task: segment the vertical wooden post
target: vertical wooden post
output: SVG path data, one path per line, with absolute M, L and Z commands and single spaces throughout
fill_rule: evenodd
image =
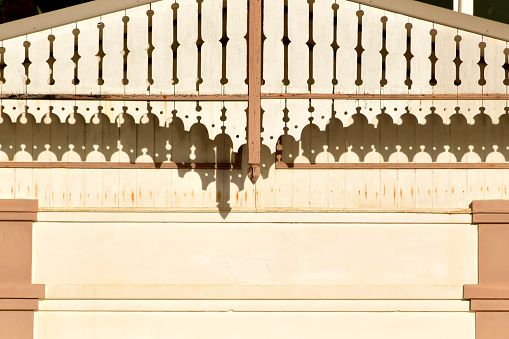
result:
M 260 176 L 260 161 L 261 157 L 260 153 L 261 143 L 261 60 L 262 57 L 261 52 L 262 9 L 261 0 L 249 0 L 249 63 L 248 67 L 249 75 L 249 97 L 247 141 L 248 141 L 248 157 L 249 171 L 248 175 L 253 185 Z

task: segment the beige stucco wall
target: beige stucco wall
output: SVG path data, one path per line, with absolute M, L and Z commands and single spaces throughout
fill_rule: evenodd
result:
M 46 284 L 46 295 L 35 318 L 35 338 L 53 338 L 276 338 L 288 337 L 297 338 L 474 338 L 475 315 L 469 312 L 469 302 L 462 300 L 462 284 L 477 282 L 477 227 L 471 224 L 469 214 L 326 213 L 229 213 L 224 220 L 218 213 L 159 213 L 39 212 L 39 221 L 34 225 L 33 282 Z

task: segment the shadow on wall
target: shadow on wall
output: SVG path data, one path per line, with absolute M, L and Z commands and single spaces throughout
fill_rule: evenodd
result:
M 201 179 L 201 189 L 204 193 L 210 184 L 215 184 L 218 192 L 216 199 L 219 211 L 225 215 L 231 210 L 228 189 L 232 184 L 242 191 L 247 180 L 247 159 L 246 144 L 234 150 L 231 136 L 223 132 L 212 140 L 205 125 L 197 121 L 187 132 L 181 119 L 175 116 L 162 127 L 155 115 L 145 114 L 137 124 L 129 114 L 120 114 L 113 123 L 103 114 L 95 114 L 88 123 L 80 114 L 69 115 L 63 123 L 55 114 L 46 114 L 38 124 L 31 114 L 21 114 L 14 123 L 7 114 L 2 114 L 0 125 L 0 166 L 16 167 L 15 162 L 31 163 L 72 163 L 76 167 L 83 163 L 105 163 L 155 164 L 152 169 L 165 163 L 182 164 L 236 164 L 238 157 L 242 157 L 241 169 L 218 169 L 213 166 L 202 169 L 175 166 L 180 179 L 192 170 Z M 351 125 L 344 127 L 340 120 L 334 117 L 330 119 L 324 130 L 320 130 L 317 125 L 310 123 L 304 127 L 298 140 L 287 134 L 280 135 L 282 147 L 282 160 L 287 163 L 298 162 L 304 163 L 407 162 L 505 162 L 509 157 L 509 139 L 505 132 L 509 127 L 509 114 L 504 114 L 496 125 L 486 114 L 477 114 L 473 124 L 468 124 L 466 118 L 460 114 L 451 115 L 450 124 L 445 124 L 438 115 L 428 115 L 424 125 L 418 124 L 417 119 L 411 114 L 402 115 L 401 124 L 395 124 L 388 114 L 383 113 L 377 116 L 377 125 L 369 124 L 365 116 L 361 114 L 355 114 Z M 275 151 L 262 144 L 261 176 L 266 179 L 276 160 Z
M 17 122 L 11 122 L 8 115 L 0 115 L 0 161 L 31 162 L 118 162 L 123 163 L 234 164 L 240 150 L 234 150 L 231 136 L 223 132 L 211 140 L 206 126 L 198 121 L 187 132 L 181 119 L 176 116 L 163 126 L 159 125 L 158 118 L 152 114 L 145 114 L 138 125 L 129 114 L 120 114 L 112 124 L 105 114 L 96 114 L 88 124 L 80 114 L 70 115 L 64 123 L 54 114 L 46 114 L 39 124 L 31 114 L 19 115 Z M 285 133 L 279 137 L 283 148 L 283 160 L 290 163 L 295 161 L 315 163 L 328 162 L 424 162 L 505 162 L 509 157 L 509 139 L 504 132 L 509 129 L 509 114 L 502 115 L 498 123 L 494 124 L 489 116 L 482 114 L 475 116 L 473 124 L 468 124 L 466 118 L 460 114 L 451 115 L 450 123 L 445 125 L 439 115 L 427 115 L 425 124 L 419 124 L 413 114 L 404 114 L 398 126 L 388 114 L 377 115 L 377 125 L 369 124 L 365 116 L 361 114 L 355 114 L 351 125 L 344 127 L 341 121 L 335 117 L 329 120 L 324 131 L 311 122 L 302 129 L 300 141 Z M 205 188 L 211 181 L 210 177 L 203 180 Z M 179 168 L 181 177 L 185 174 L 186 168 Z
M 330 119 L 325 131 L 321 131 L 316 124 L 309 124 L 303 128 L 300 140 L 295 140 L 294 136 L 284 135 L 280 138 L 282 149 L 282 161 L 289 163 L 332 163 L 337 162 L 362 163 L 401 163 L 410 162 L 419 163 L 490 162 L 497 163 L 509 160 L 509 139 L 504 132 L 509 130 L 509 114 L 502 115 L 498 123 L 494 124 L 487 114 L 476 114 L 473 124 L 468 124 L 465 116 L 458 114 L 451 116 L 449 124 L 444 124 L 439 115 L 427 115 L 425 124 L 418 124 L 416 117 L 408 113 L 401 116 L 401 124 L 394 124 L 392 117 L 383 113 L 377 116 L 377 125 L 369 124 L 365 116 L 361 114 L 355 114 L 351 125 L 345 128 L 338 118 Z

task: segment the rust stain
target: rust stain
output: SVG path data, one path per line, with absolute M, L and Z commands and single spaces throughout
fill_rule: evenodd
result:
M 414 194 L 414 188 L 412 185 L 411 190 L 411 195 L 413 198 Z
M 105 191 L 105 199 L 109 198 L 108 197 L 108 193 L 109 192 Z
M 402 199 L 403 195 L 403 191 L 401 187 L 400 189 L 400 196 Z
M 150 190 L 149 195 L 149 196 L 151 200 L 153 196 L 153 192 L 151 191 Z
M 245 194 L 245 201 L 247 201 L 248 197 L 248 193 L 246 189 Z
M 395 186 L 393 193 L 394 200 L 396 200 L 397 194 L 397 190 Z
M 114 194 L 114 201 L 116 204 L 117 200 L 117 194 Z
M 135 194 L 133 190 L 131 193 L 131 197 L 133 204 L 135 200 Z
M 437 187 L 435 187 L 435 194 L 439 193 L 438 192 Z
M 239 202 L 239 192 L 237 192 L 236 195 L 236 201 Z
M 489 191 L 489 187 L 487 185 L 486 190 L 488 193 Z
M 194 197 L 194 190 L 192 190 L 191 193 L 191 197 Z
M 507 187 L 508 186 L 504 185 L 504 194 L 507 194 Z
M 384 184 L 383 190 L 383 194 L 385 197 L 386 193 L 386 187 Z
M 84 200 L 83 199 L 83 195 L 84 194 L 80 193 L 80 201 Z
M 453 187 L 451 190 L 452 195 L 453 193 L 454 195 L 454 191 L 455 191 Z
M 221 201 L 221 195 L 222 197 L 221 192 L 222 191 L 218 191 L 217 194 L 217 201 Z
M 38 186 L 39 185 L 35 184 L 35 197 L 38 197 Z
M 431 195 L 431 191 L 432 190 L 428 189 L 428 195 Z
M 122 191 L 122 197 L 124 201 L 125 199 L 125 190 Z

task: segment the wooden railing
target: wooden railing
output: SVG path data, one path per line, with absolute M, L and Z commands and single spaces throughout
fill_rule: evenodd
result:
M 363 115 L 375 127 L 383 116 L 389 116 L 395 124 L 400 124 L 406 113 L 413 115 L 422 126 L 438 115 L 443 125 L 449 125 L 452 115 L 461 114 L 471 126 L 479 117 L 489 117 L 495 125 L 507 111 L 509 76 L 509 47 L 504 41 L 345 0 L 265 0 L 263 9 L 259 0 L 243 1 L 221 0 L 171 1 L 164 0 L 134 8 L 2 41 L 0 49 L 0 72 L 2 117 L 24 124 L 32 114 L 36 123 L 44 123 L 56 117 L 63 123 L 73 124 L 78 113 L 89 123 L 101 114 L 120 127 L 124 114 L 131 115 L 138 124 L 150 114 L 156 117 L 155 124 L 164 127 L 178 117 L 188 131 L 196 123 L 205 125 L 211 140 L 222 134 L 230 136 L 234 151 L 247 142 L 248 156 L 253 182 L 258 178 L 261 143 L 274 152 L 279 139 L 279 153 L 286 135 L 300 141 L 305 126 L 315 126 L 324 132 L 333 120 L 339 121 L 344 129 L 351 126 L 357 113 Z M 147 155 L 157 163 L 155 147 L 148 147 L 141 156 Z M 354 143 L 345 139 L 344 152 L 356 152 Z M 453 147 L 454 140 L 442 140 L 438 148 Z M 31 158 L 36 160 L 36 151 L 21 148 L 14 144 L 16 151 L 32 152 Z M 368 146 L 374 151 L 385 147 L 381 141 Z M 327 163 L 340 161 L 326 155 Z M 86 153 L 99 151 L 90 149 L 83 153 L 81 160 L 85 160 Z M 462 152 L 479 152 L 466 146 Z M 483 145 L 483 152 L 494 145 Z M 487 156 L 478 153 L 483 163 Z M 497 144 L 497 149 L 503 149 L 505 145 Z M 428 150 L 412 144 L 415 149 Z

